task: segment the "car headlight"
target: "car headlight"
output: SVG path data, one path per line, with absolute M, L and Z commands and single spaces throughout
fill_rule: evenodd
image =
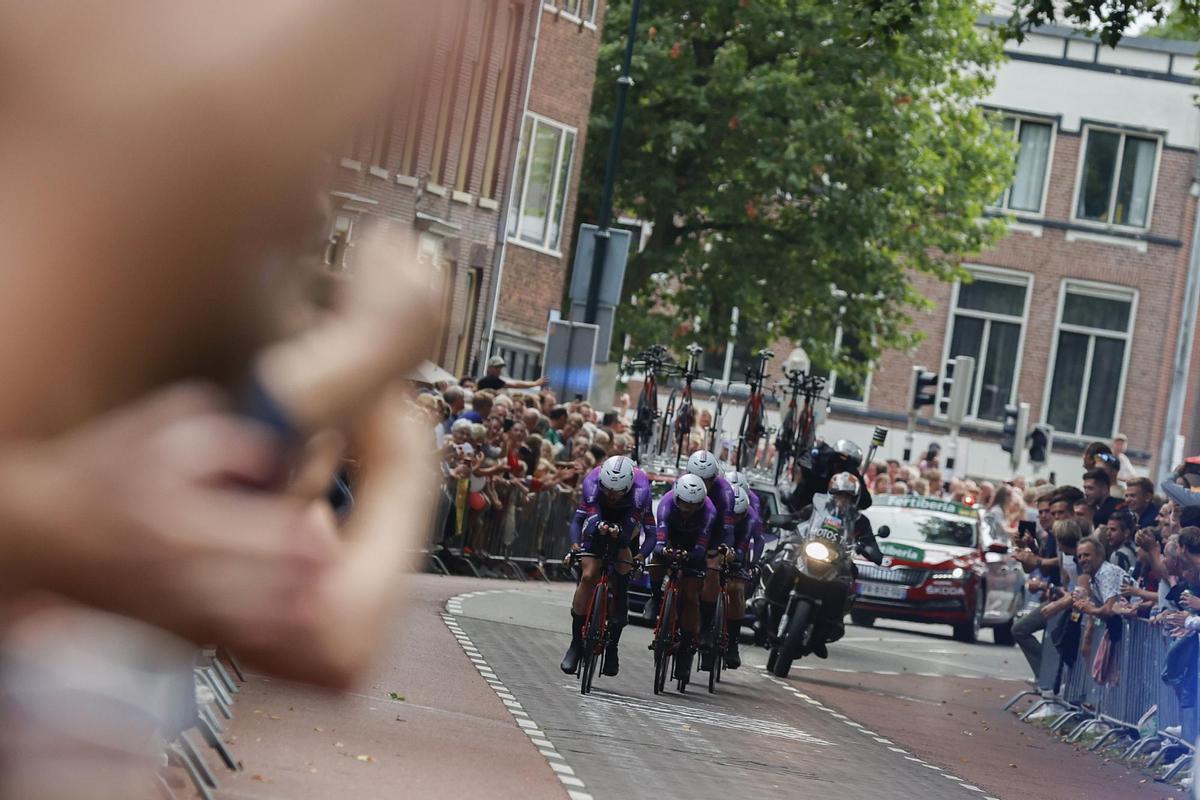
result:
M 961 580 L 966 576 L 966 572 L 962 567 L 957 567 L 950 571 L 937 572 L 932 575 L 932 579 L 939 580 Z
M 828 562 L 832 560 L 832 553 L 826 545 L 818 541 L 809 541 L 804 548 L 804 552 L 807 557 L 817 561 Z

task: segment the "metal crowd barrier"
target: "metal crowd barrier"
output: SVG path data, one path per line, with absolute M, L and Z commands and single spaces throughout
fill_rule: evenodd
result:
M 501 486 L 496 489 L 503 506 L 479 511 L 458 508 L 459 498 L 451 482 L 441 490 L 428 555 L 432 569 L 443 574 L 459 574 L 520 580 L 566 577 L 567 571 L 560 561 L 570 546 L 569 525 L 577 505 L 578 495 L 555 487 L 533 493 L 533 500 L 526 501 L 511 487 Z
M 1123 619 L 1120 642 L 1114 643 L 1116 671 L 1106 686 L 1093 680 L 1093 663 L 1105 626 L 1094 627 L 1091 637 L 1081 636 L 1080 648 L 1073 666 L 1064 665 L 1049 633 L 1045 634 L 1041 667 L 1036 682 L 1038 689 L 1019 693 L 1004 706 L 1009 710 L 1025 697 L 1039 698 L 1020 715 L 1026 721 L 1042 710 L 1049 710 L 1056 716 L 1049 729 L 1063 734 L 1073 743 L 1090 734 L 1095 736 L 1088 749 L 1094 750 L 1121 743 L 1119 758 L 1134 759 L 1153 753 L 1146 765 L 1152 768 L 1165 764 L 1161 779 L 1170 780 L 1192 764 L 1193 747 L 1198 731 L 1197 706 L 1181 707 L 1178 691 L 1161 679 L 1170 646 L 1183 640 L 1170 639 L 1162 629 L 1141 619 Z M 1049 632 L 1058 623 L 1057 617 L 1048 628 Z

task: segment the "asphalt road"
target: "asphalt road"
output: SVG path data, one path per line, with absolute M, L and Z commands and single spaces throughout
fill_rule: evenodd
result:
M 715 798 L 729 796 L 817 796 L 826 792 L 843 800 L 892 797 L 959 798 L 992 796 L 961 776 L 928 762 L 870 727 L 870 719 L 853 720 L 808 693 L 801 680 L 778 681 L 764 672 L 765 651 L 746 646 L 743 668 L 725 673 L 717 694 L 709 695 L 705 686 L 694 682 L 685 694 L 653 695 L 649 629 L 630 625 L 622 642 L 622 673 L 616 678 L 597 677 L 592 695 L 580 696 L 576 678 L 563 675 L 557 666 L 569 637 L 569 587 L 551 586 L 539 590 L 469 596 L 452 606 L 457 623 L 505 688 L 549 740 L 578 783 L 574 790 L 599 799 L 638 796 Z M 969 646 L 900 626 L 884 629 L 851 628 L 820 668 L 829 671 L 925 676 L 1021 676 L 1016 650 L 985 645 Z

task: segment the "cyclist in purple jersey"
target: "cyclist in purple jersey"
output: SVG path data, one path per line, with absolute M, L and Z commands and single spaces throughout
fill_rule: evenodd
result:
M 752 575 L 749 567 L 761 556 L 763 546 L 763 528 L 761 520 L 750 502 L 749 493 L 739 485 L 735 490 L 734 511 L 735 515 L 734 538 L 731 557 L 735 563 L 735 570 L 727 582 L 728 603 L 725 612 L 726 627 L 728 635 L 728 646 L 724 655 L 726 669 L 740 668 L 739 638 L 745 610 L 745 585 Z
M 657 608 L 661 603 L 666 566 L 662 561 L 664 550 L 682 550 L 688 553 L 686 568 L 680 587 L 681 608 L 680 619 L 682 654 L 676 661 L 677 677 L 690 673 L 693 648 L 699 629 L 699 596 L 709 558 L 710 536 L 716 527 L 717 513 L 707 494 L 703 481 L 694 475 L 686 474 L 678 479 L 674 488 L 659 501 L 656 536 L 652 539 L 647 535 L 639 557 L 643 558 L 653 553 L 655 558 L 648 567 Z
M 734 491 L 732 486 L 721 472 L 716 458 L 709 451 L 700 450 L 688 457 L 687 472 L 697 476 L 705 482 L 708 495 L 718 515 L 716 527 L 711 537 L 714 550 L 721 543 L 732 549 L 734 537 Z M 720 591 L 719 579 L 716 570 L 720 565 L 719 558 L 713 557 L 707 565 L 712 568 L 707 571 L 700 600 L 701 630 L 705 638 L 711 634 L 716 607 L 717 596 Z M 705 671 L 711 667 L 711 650 L 706 648 L 700 669 Z
M 604 556 L 608 554 L 617 562 L 609 582 L 613 603 L 603 675 L 616 676 L 619 670 L 618 643 L 627 618 L 628 573 L 632 556 L 644 518 L 642 503 L 649 503 L 649 481 L 628 457 L 614 455 L 589 473 L 584 479 L 580 504 L 575 513 L 570 528 L 572 552 L 582 551 L 596 557 L 582 559 L 580 579 L 572 603 L 572 641 L 560 665 L 565 674 L 575 673 L 584 649 L 582 634 L 590 601 L 601 574 Z M 643 478 L 645 490 L 639 490 L 637 475 Z
M 735 489 L 739 486 L 743 488 L 747 493 L 751 507 L 761 520 L 762 516 L 762 502 L 759 496 L 750 486 L 745 474 L 732 469 L 725 476 L 727 480 Z

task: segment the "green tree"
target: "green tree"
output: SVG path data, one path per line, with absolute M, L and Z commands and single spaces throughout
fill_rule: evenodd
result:
M 1136 25 L 1141 25 L 1150 19 L 1156 26 L 1147 31 L 1148 35 L 1166 38 L 1195 40 L 1200 32 L 1200 0 L 1015 0 L 1013 12 L 1006 26 L 1007 34 L 1021 42 L 1026 32 L 1040 25 L 1053 24 L 1060 21 L 1086 30 L 1096 35 L 1102 43 L 1113 47 Z
M 945 0 L 923 11 L 909 0 L 719 0 L 651 0 L 643 5 L 616 196 L 618 208 L 654 224 L 649 245 L 630 262 L 617 327 L 639 346 L 655 341 L 697 341 L 714 350 L 724 341 L 732 307 L 740 307 L 740 342 L 760 346 L 781 335 L 804 345 L 818 367 L 836 367 L 843 376 L 858 375 L 881 350 L 914 345 L 909 313 L 927 304 L 911 283 L 914 272 L 952 279 L 963 256 L 986 248 L 1004 230 L 1002 221 L 985 217 L 984 208 L 1011 179 L 1013 143 L 978 105 L 990 86 L 989 72 L 1002 58 L 1001 40 L 976 26 L 980 5 L 970 0 Z M 630 9 L 630 0 L 614 0 L 609 8 L 590 133 L 582 216 L 594 205 L 610 132 L 616 74 Z M 838 324 L 854 333 L 861 355 L 836 358 L 832 346 Z
M 1170 11 L 1161 22 L 1145 31 L 1145 35 L 1157 38 L 1161 38 L 1196 42 L 1200 41 L 1200 14 L 1195 6 L 1185 3 L 1178 3 Z

